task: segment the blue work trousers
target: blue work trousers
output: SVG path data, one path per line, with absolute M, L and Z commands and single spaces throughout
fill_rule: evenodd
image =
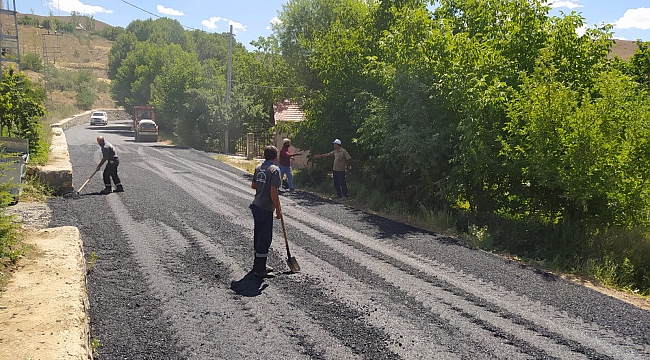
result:
M 289 187 L 289 190 L 294 190 L 294 186 L 292 180 L 292 175 L 291 166 L 279 166 L 281 174 L 280 175 L 282 180 L 284 176 L 286 173 L 287 178 L 287 182 Z
M 109 160 L 107 165 L 105 167 L 103 173 L 103 178 L 106 189 L 107 188 L 111 187 L 111 178 L 116 186 L 121 186 L 121 181 L 118 175 L 118 168 L 119 162 L 116 160 Z
M 273 212 L 265 210 L 253 204 L 250 205 L 254 220 L 254 240 L 255 258 L 253 270 L 255 272 L 263 272 L 266 268 L 266 263 L 270 246 L 271 246 L 273 230 Z

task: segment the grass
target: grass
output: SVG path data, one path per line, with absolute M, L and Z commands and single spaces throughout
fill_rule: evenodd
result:
M 102 345 L 99 339 L 95 337 L 93 337 L 90 343 L 91 348 L 93 357 L 94 359 L 98 359 L 100 356 L 98 350 Z
M 253 174 L 255 169 L 259 164 L 261 160 L 248 160 L 244 158 L 228 156 L 223 154 L 219 154 L 212 157 L 219 161 L 240 169 L 250 174 Z
M 44 203 L 48 201 L 48 199 L 52 197 L 54 192 L 52 188 L 47 184 L 41 183 L 37 176 L 27 176 L 23 184 L 23 191 L 20 198 L 21 201 L 32 202 Z
M 88 261 L 87 268 L 87 272 L 90 273 L 96 266 L 96 261 L 98 258 L 98 257 L 97 253 L 93 251 L 90 255 Z

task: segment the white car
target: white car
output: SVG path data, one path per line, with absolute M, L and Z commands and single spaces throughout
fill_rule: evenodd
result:
M 107 125 L 108 123 L 107 113 L 102 111 L 97 111 L 92 113 L 90 120 L 90 125 Z

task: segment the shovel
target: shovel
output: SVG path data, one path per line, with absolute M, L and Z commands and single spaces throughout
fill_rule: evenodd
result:
M 289 248 L 288 240 L 284 220 L 284 216 L 282 216 L 281 220 L 284 237 L 286 246 L 288 260 L 287 258 L 287 264 L 291 271 L 295 273 L 300 271 L 300 267 L 295 258 L 291 256 Z
M 91 179 L 98 171 L 99 170 L 95 170 L 91 175 L 76 192 L 73 193 L 72 197 L 76 199 L 77 198 L 79 198 L 79 194 L 82 189 L 86 186 Z

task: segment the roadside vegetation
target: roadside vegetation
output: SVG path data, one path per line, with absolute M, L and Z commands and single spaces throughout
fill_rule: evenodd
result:
M 650 43 L 638 42 L 638 52 L 628 61 L 607 58 L 614 43 L 609 25 L 588 29 L 583 36 L 576 33 L 585 20 L 577 13 L 549 17 L 549 7 L 538 1 L 487 1 L 442 0 L 432 12 L 425 1 L 367 3 L 363 1 L 288 1 L 268 41 L 274 41 L 293 75 L 308 119 L 287 133 L 297 147 L 319 153 L 330 151 L 332 138 L 340 138 L 354 159 L 349 177 L 351 201 L 378 212 L 403 218 L 421 227 L 454 234 L 477 247 L 519 259 L 544 268 L 588 277 L 608 286 L 646 297 L 650 295 L 650 158 L 648 151 L 650 111 Z M 313 159 L 311 168 L 295 172 L 297 186 L 331 194 L 329 171 L 332 162 Z
M 44 138 L 46 133 L 41 119 L 45 114 L 45 109 L 42 105 L 45 95 L 42 87 L 31 82 L 23 73 L 18 73 L 11 67 L 3 70 L 0 86 L 0 136 L 23 138 L 29 139 L 30 157 L 37 161 L 41 159 L 46 159 L 49 148 L 49 142 Z M 0 174 L 0 268 L 17 260 L 19 256 L 23 254 L 25 250 L 20 240 L 20 227 L 16 222 L 14 216 L 6 214 L 5 209 L 14 200 L 11 192 L 12 182 L 1 180 L 7 176 Z M 41 190 L 32 191 L 33 186 L 30 181 L 27 185 L 27 196 L 40 192 Z M 8 165 L 2 163 L 0 167 Z
M 46 164 L 52 135 L 49 125 L 95 106 L 103 106 L 114 107 L 114 103 L 105 99 L 110 99 L 108 83 L 100 79 L 96 72 L 91 69 L 80 69 L 68 68 L 45 63 L 39 54 L 26 52 L 21 55 L 22 72 L 17 72 L 13 66 L 2 67 L 3 74 L 0 86 L 0 136 L 27 138 L 30 143 L 30 155 L 28 167 Z M 2 182 L 0 188 L 0 268 L 15 262 L 26 251 L 21 242 L 20 227 L 14 216 L 6 215 L 6 208 L 13 201 L 8 184 Z M 120 31 L 105 28 L 101 31 L 94 31 L 94 18 L 73 14 L 69 21 L 64 21 L 52 16 L 42 19 L 33 16 L 25 15 L 18 20 L 21 27 L 38 27 L 48 30 L 54 30 L 75 38 L 78 44 L 85 43 L 90 47 L 90 39 L 86 33 L 83 37 L 77 28 L 79 24 L 97 36 L 109 37 Z M 52 194 L 52 189 L 33 176 L 28 176 L 23 183 L 23 190 L 20 201 L 45 202 Z M 40 36 L 21 36 L 23 48 L 41 50 L 42 44 L 30 43 L 32 37 L 40 41 Z M 64 48 L 62 54 L 68 50 L 74 59 L 82 62 L 78 46 L 74 51 Z M 47 72 L 48 78 L 48 93 L 43 86 L 44 77 Z M 7 53 L 2 55 L 9 58 L 16 54 Z

